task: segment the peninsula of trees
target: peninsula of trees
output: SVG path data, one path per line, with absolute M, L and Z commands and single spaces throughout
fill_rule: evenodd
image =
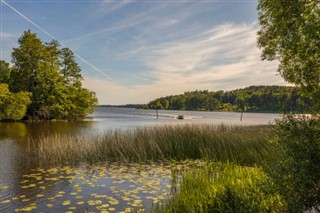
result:
M 98 102 L 94 92 L 88 90 L 82 87 L 82 82 L 81 69 L 75 61 L 73 52 L 68 48 L 60 48 L 58 41 L 54 40 L 48 43 L 42 42 L 37 36 L 29 30 L 25 32 L 18 40 L 18 48 L 13 48 L 12 55 L 12 67 L 8 62 L 1 60 L 0 63 L 0 120 L 18 120 L 22 119 L 43 120 L 61 119 L 72 120 L 76 120 L 85 117 L 87 113 L 91 113 Z
M 164 97 L 159 98 L 139 107 L 143 109 L 158 109 L 181 110 L 191 110 L 214 111 L 239 111 L 262 112 L 306 112 L 313 104 L 311 100 L 299 95 L 297 87 L 279 86 L 251 86 L 246 88 L 229 91 L 214 91 L 210 92 L 206 90 L 199 90 L 190 92 L 186 92 L 183 94 Z

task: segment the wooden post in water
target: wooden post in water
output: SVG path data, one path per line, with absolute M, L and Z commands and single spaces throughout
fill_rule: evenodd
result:
M 158 109 L 156 109 L 156 114 L 158 120 Z
M 242 123 L 243 112 L 244 111 L 241 112 L 240 120 Z

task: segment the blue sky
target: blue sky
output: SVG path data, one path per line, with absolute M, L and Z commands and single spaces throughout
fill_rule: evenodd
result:
M 84 78 L 83 86 L 96 92 L 100 104 L 146 103 L 158 97 L 182 93 L 186 91 L 199 90 L 229 90 L 254 85 L 284 85 L 285 83 L 277 73 L 278 62 L 260 61 L 260 53 L 256 44 L 256 33 L 259 28 L 257 9 L 257 0 L 250 0 L 162 1 L 154 0 L 126 1 L 64 0 L 6 0 L 1 2 L 1 59 L 9 61 L 12 48 L 17 46 L 17 41 L 24 31 L 30 29 L 34 32 L 44 41 L 49 41 L 54 37 L 77 54 L 76 60 L 81 67 Z

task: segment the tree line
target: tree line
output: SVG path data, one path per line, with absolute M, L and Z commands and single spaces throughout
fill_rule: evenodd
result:
M 18 47 L 14 48 L 11 54 L 12 60 L 12 65 L 2 59 L 0 62 L 0 120 L 18 120 L 22 119 L 43 120 L 59 119 L 76 120 L 85 117 L 87 113 L 91 113 L 98 102 L 94 92 L 88 90 L 82 87 L 82 80 L 81 69 L 76 62 L 73 52 L 68 48 L 60 48 L 59 41 L 44 42 L 39 39 L 36 34 L 29 31 L 24 32 L 18 41 Z
M 229 91 L 218 91 L 198 90 L 190 92 L 186 92 L 183 94 L 164 97 L 159 98 L 139 107 L 143 109 L 158 109 L 181 110 L 191 110 L 214 111 L 238 111 L 261 112 L 307 112 L 308 110 L 313 104 L 311 100 L 299 94 L 298 89 L 299 88 L 286 86 L 251 86 L 246 88 Z

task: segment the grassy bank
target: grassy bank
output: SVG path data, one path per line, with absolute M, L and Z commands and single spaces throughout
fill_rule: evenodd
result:
M 248 165 L 259 164 L 270 156 L 273 148 L 268 142 L 270 131 L 270 126 L 232 126 L 220 125 L 216 126 L 210 125 L 180 125 L 178 126 L 163 126 L 148 128 L 142 128 L 129 131 L 111 131 L 101 135 L 78 136 L 62 135 L 56 134 L 29 140 L 29 151 L 34 154 L 42 160 L 58 163 L 63 162 L 75 163 L 80 162 L 88 162 L 95 163 L 107 160 L 112 161 L 133 162 L 192 159 L 205 159 L 224 162 L 235 162 L 242 165 Z
M 286 205 L 282 197 L 277 193 L 272 191 L 271 183 L 262 170 L 256 167 L 244 167 L 231 164 L 211 163 L 201 168 L 194 168 L 183 174 L 180 189 L 168 200 L 161 205 L 159 205 L 154 208 L 154 212 L 161 212 L 182 213 L 187 212 L 194 213 L 217 212 L 284 212 L 286 209 Z

